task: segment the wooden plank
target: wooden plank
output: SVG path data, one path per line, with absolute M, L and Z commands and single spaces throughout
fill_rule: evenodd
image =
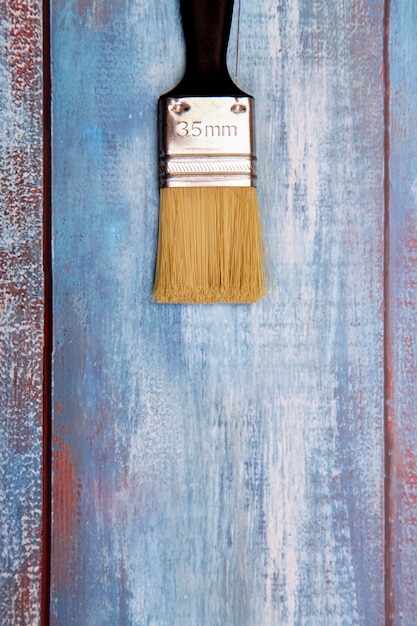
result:
M 390 156 L 389 160 L 390 182 L 388 298 L 389 305 L 387 334 L 389 354 L 388 393 L 389 497 L 388 507 L 389 519 L 389 545 L 388 564 L 390 572 L 388 605 L 389 609 L 389 624 L 414 624 L 417 619 L 417 526 L 417 351 L 416 347 L 417 331 L 417 193 L 417 43 L 416 39 L 417 19 L 416 4 L 401 0 L 392 0 L 390 14 L 389 59 L 390 93 Z
M 34 0 L 14 0 L 0 5 L 0 47 L 2 51 L 0 63 L 0 159 L 1 177 L 0 200 L 0 386 L 1 408 L 0 515 L 1 536 L 0 567 L 1 574 L 0 605 L 0 622 L 5 625 L 35 625 L 40 623 L 42 587 L 42 425 L 43 413 L 44 283 L 42 263 L 43 220 L 42 213 L 43 194 L 42 189 L 43 152 L 42 141 L 42 77 L 41 2 Z
M 55 297 L 53 582 L 52 619 L 55 624 L 114 624 L 254 626 L 377 624 L 384 623 L 383 370 L 383 163 L 382 0 L 322 2 L 315 0 L 242 2 L 235 16 L 229 56 L 241 86 L 257 96 L 259 190 L 267 242 L 276 288 L 272 296 L 253 306 L 163 306 L 150 303 L 156 246 L 158 203 L 156 184 L 156 97 L 179 79 L 183 61 L 177 2 L 72 3 L 56 0 L 52 3 L 54 84 L 53 139 Z

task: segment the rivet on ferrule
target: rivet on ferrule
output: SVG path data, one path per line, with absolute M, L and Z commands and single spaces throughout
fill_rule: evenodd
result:
M 176 101 L 171 107 L 171 111 L 172 111 L 177 114 L 181 114 L 181 113 L 189 111 L 191 107 L 190 106 L 189 104 L 183 101 Z
M 234 113 L 241 113 L 246 112 L 246 106 L 243 104 L 239 103 L 235 103 L 231 106 L 230 110 Z

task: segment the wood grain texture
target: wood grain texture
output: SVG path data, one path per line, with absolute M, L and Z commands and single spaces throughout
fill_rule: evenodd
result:
M 158 213 L 156 178 L 156 98 L 179 80 L 183 65 L 183 46 L 176 2 L 52 1 L 55 352 L 54 369 L 54 474 L 52 623 L 61 625 L 210 626 L 370 626 L 384 623 L 383 444 L 383 161 L 382 0 L 342 1 L 295 0 L 285 3 L 242 0 L 234 20 L 229 59 L 241 87 L 256 95 L 260 201 L 276 291 L 258 305 L 162 306 L 150 302 L 155 260 Z
M 41 2 L 14 0 L 0 5 L 0 48 L 2 52 L 0 63 L 0 165 L 1 173 L 0 206 L 0 386 L 1 407 L 0 514 L 1 538 L 0 563 L 1 578 L 0 599 L 0 622 L 5 625 L 35 625 L 40 623 L 41 600 L 42 526 L 42 469 L 43 345 L 42 195 L 42 83 Z
M 417 28 L 417 8 L 415 4 L 401 0 L 391 0 L 389 58 L 390 92 L 390 187 L 388 292 L 389 312 L 387 334 L 389 346 L 388 395 L 388 441 L 390 449 L 389 502 L 389 562 L 390 572 L 389 623 L 393 625 L 417 623 L 417 431 L 416 409 L 417 405 L 417 201 L 417 44 L 415 33 Z

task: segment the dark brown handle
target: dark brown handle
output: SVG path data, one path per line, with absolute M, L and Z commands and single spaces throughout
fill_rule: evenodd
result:
M 233 9 L 233 0 L 180 0 L 181 11 L 187 58 L 185 75 L 177 87 L 172 91 L 171 95 L 198 95 L 206 96 L 229 95 L 245 95 L 233 82 L 228 72 L 226 59 Z

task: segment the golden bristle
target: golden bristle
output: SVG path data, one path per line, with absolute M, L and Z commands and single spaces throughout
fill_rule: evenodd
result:
M 157 261 L 153 300 L 162 303 L 212 303 L 216 302 L 239 303 L 252 303 L 266 295 L 266 279 L 264 267 L 265 251 L 257 196 L 255 187 L 171 187 L 160 189 L 160 216 Z

